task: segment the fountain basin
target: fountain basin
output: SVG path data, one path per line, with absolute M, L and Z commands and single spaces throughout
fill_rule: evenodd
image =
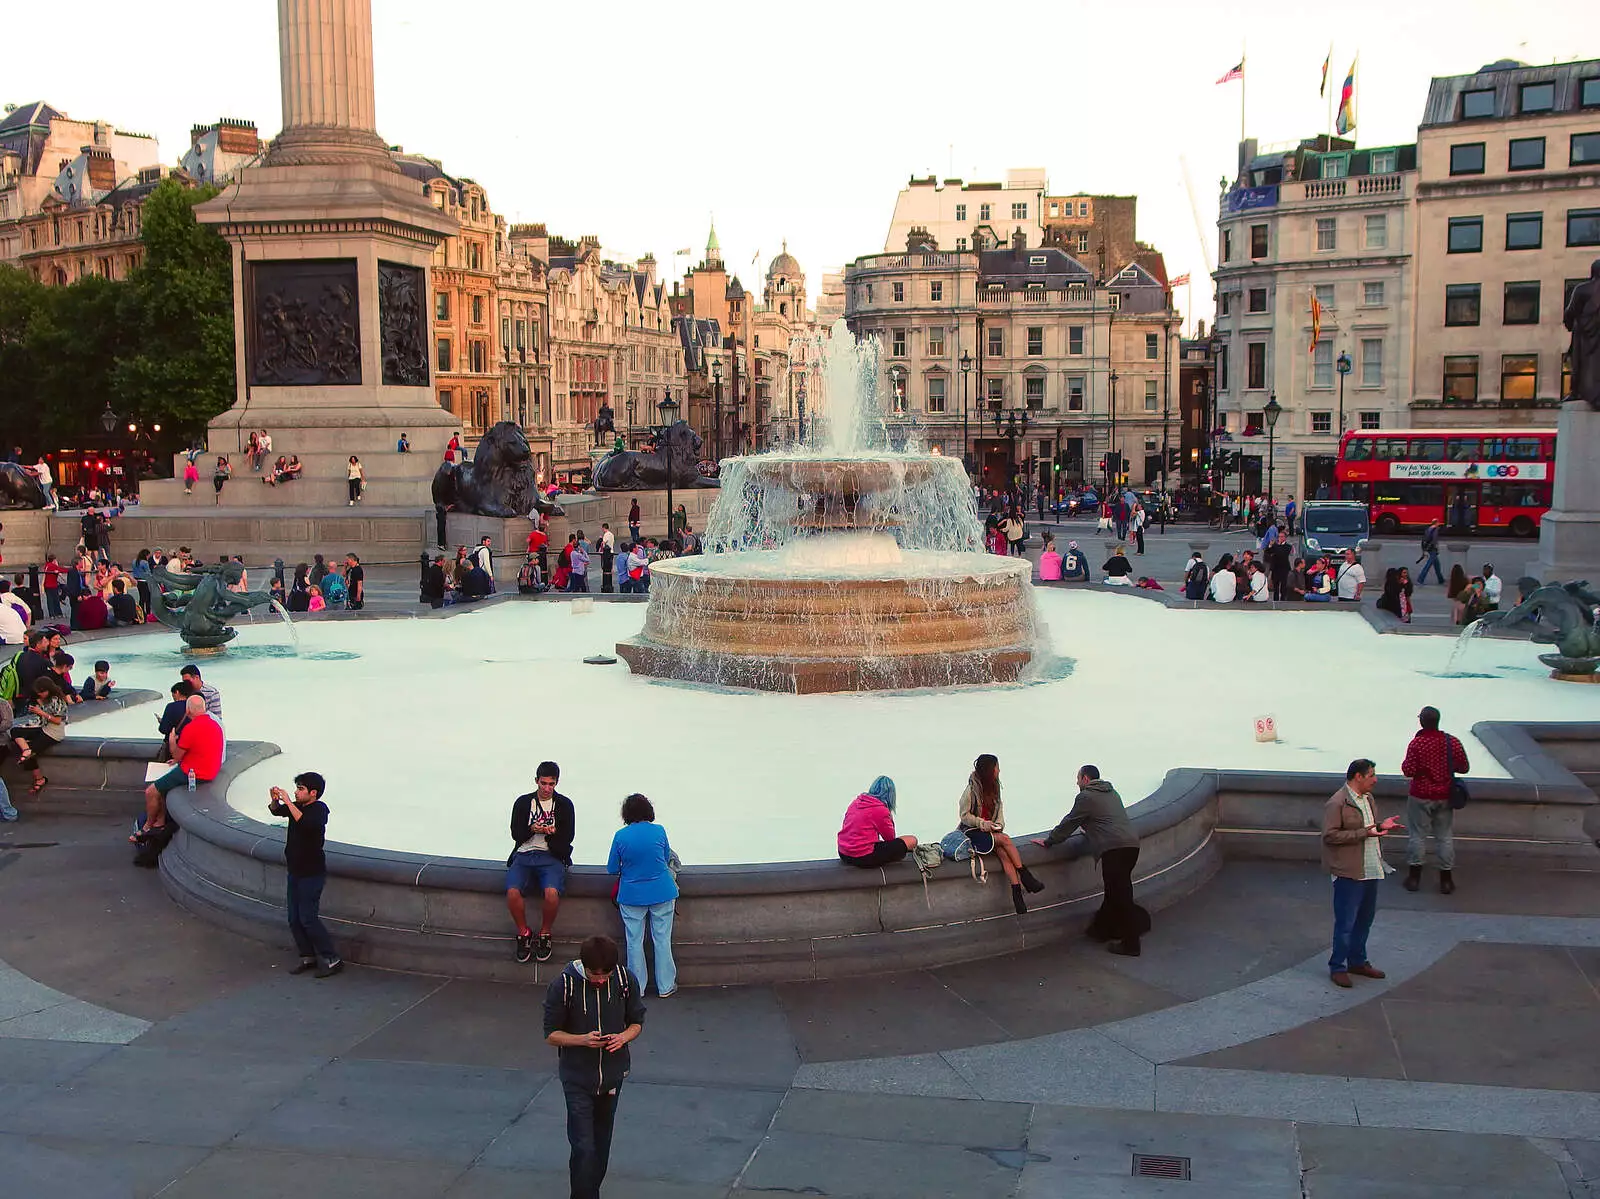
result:
M 828 561 L 810 571 L 785 550 L 673 559 L 652 567 L 652 598 L 641 634 L 617 643 L 617 651 L 635 674 L 798 694 L 974 685 L 1015 681 L 1033 658 L 1036 628 L 1028 562 L 989 555 L 907 550 L 895 561 Z

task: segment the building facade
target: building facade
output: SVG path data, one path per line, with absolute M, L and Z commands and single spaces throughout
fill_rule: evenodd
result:
M 121 181 L 135 181 L 142 170 L 161 167 L 159 145 L 155 137 L 119 129 L 106 121 L 76 121 L 42 101 L 8 106 L 0 124 L 0 222 L 21 218 L 41 211 L 48 200 L 69 204 L 87 200 L 89 190 L 109 191 Z
M 935 176 L 912 178 L 898 194 L 884 244 L 885 253 L 897 253 L 914 230 L 925 232 L 941 248 L 957 251 L 1007 246 L 1019 230 L 1029 248 L 1043 244 L 1045 197 L 1049 184 L 1043 168 L 1008 169 L 1004 182 L 966 182 L 958 178 L 940 180 Z
M 552 477 L 554 447 L 549 412 L 551 366 L 548 351 L 548 285 L 544 249 L 547 239 L 543 225 L 513 225 L 508 228 L 496 217 L 496 301 L 499 313 L 499 338 L 501 365 L 501 418 L 515 421 L 523 428 L 533 455 L 536 480 L 542 483 Z

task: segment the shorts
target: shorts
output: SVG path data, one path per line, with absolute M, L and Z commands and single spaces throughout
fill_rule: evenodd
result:
M 897 839 L 877 842 L 868 854 L 859 856 L 839 854 L 841 861 L 856 866 L 866 868 L 876 867 L 903 860 L 909 855 L 909 848 L 903 840 Z
M 153 785 L 164 798 L 172 790 L 187 786 L 187 771 L 180 766 L 175 766 L 154 781 Z
M 542 894 L 544 890 L 553 889 L 559 894 L 564 894 L 567 867 L 547 851 L 529 850 L 514 853 L 507 868 L 505 886 L 507 891 L 515 890 L 523 894 L 529 893 L 531 883 L 537 883 L 537 893 Z

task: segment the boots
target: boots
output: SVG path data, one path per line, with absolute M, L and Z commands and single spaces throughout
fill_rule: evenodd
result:
M 1453 881 L 1453 872 L 1449 870 L 1441 870 L 1439 884 L 1440 892 L 1445 895 L 1453 894 L 1455 890 L 1455 885 Z
M 1044 889 L 1044 884 L 1037 879 L 1028 868 L 1024 866 L 1019 871 L 1022 886 L 1030 893 L 1038 893 Z
M 1026 914 L 1028 910 L 1024 896 L 1022 886 L 1018 884 L 1011 885 L 1012 899 L 1015 911 L 1018 915 Z
M 1403 883 L 1404 888 L 1411 893 L 1419 890 L 1422 873 L 1422 865 L 1410 865 L 1407 876 Z

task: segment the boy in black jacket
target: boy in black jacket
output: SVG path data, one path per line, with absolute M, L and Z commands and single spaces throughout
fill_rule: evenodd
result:
M 553 953 L 551 933 L 564 891 L 566 872 L 570 865 L 576 814 L 571 800 L 555 791 L 560 772 L 558 764 L 545 760 L 536 769 L 537 792 L 521 795 L 514 801 L 510 830 L 516 847 L 508 858 L 506 880 L 507 905 L 516 928 L 516 961 L 525 963 L 535 956 L 535 938 L 527 923 L 524 895 L 535 886 L 542 897 L 540 930 L 537 940 L 537 961 L 548 961 Z
M 637 979 L 618 963 L 618 946 L 609 936 L 592 936 L 582 943 L 579 960 L 572 963 L 550 984 L 544 1004 L 544 1024 L 547 1042 L 559 1049 L 559 1075 L 566 1101 L 571 1196 L 575 1199 L 597 1199 L 607 1170 L 619 1090 L 630 1069 L 629 1043 L 640 1035 L 645 1012 Z

